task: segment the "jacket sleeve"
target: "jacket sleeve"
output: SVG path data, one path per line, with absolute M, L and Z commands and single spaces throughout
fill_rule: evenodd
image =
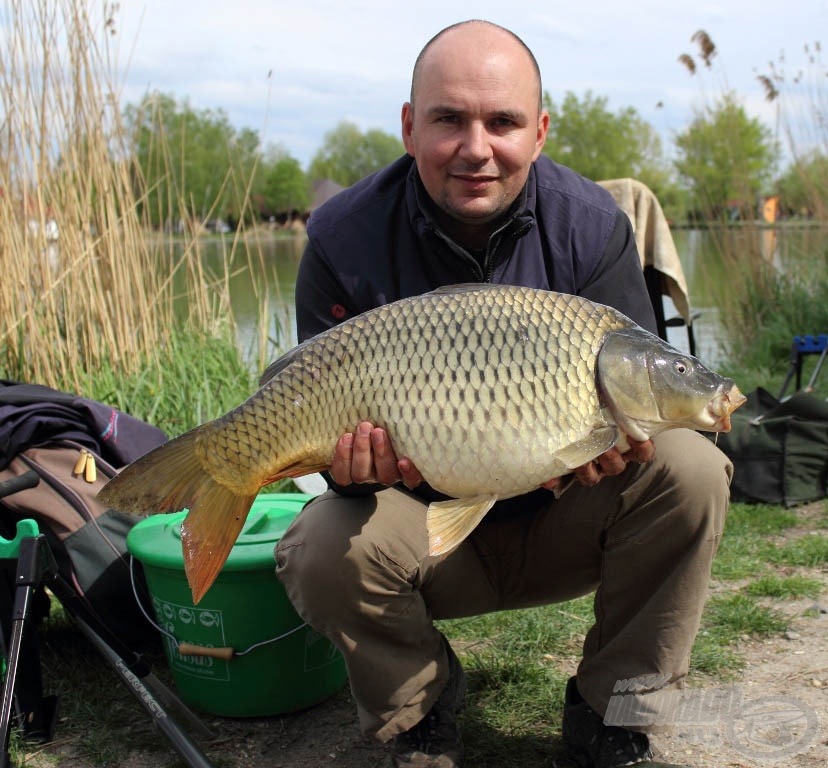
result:
M 653 333 L 657 332 L 656 320 L 645 282 L 643 272 L 630 221 L 626 214 L 619 210 L 604 252 L 595 269 L 579 292 L 585 298 L 614 307 L 640 325 Z
M 298 341 L 302 342 L 334 326 L 355 314 L 346 291 L 312 239 L 306 245 L 299 267 L 295 287 L 295 301 L 297 332 Z

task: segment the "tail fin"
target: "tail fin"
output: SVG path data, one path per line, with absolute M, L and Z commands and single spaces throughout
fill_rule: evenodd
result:
M 193 596 L 194 603 L 198 603 L 214 581 L 225 562 L 239 534 L 255 496 L 238 495 L 218 483 L 204 471 L 195 451 L 197 429 L 184 434 L 153 450 L 124 469 L 104 486 L 98 495 L 99 499 L 113 508 L 134 513 L 174 512 L 187 508 L 189 512 L 182 526 L 182 543 L 185 571 Z
M 185 572 L 193 597 L 194 605 L 198 603 L 216 579 L 228 557 L 241 530 L 255 496 L 240 496 L 209 479 L 202 498 L 192 504 L 181 528 Z

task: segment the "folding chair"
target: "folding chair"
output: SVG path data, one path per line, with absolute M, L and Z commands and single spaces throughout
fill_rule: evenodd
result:
M 777 399 L 782 400 L 791 381 L 795 377 L 795 392 L 803 391 L 809 393 L 813 392 L 819 374 L 828 354 L 828 334 L 822 334 L 815 336 L 810 335 L 794 336 L 792 344 L 788 372 Z M 807 355 L 819 355 L 813 371 L 806 387 L 802 389 L 802 373 L 804 360 Z
M 25 655 L 32 650 L 32 631 L 37 628 L 31 621 L 34 596 L 39 586 L 49 587 L 78 627 L 147 711 L 154 722 L 190 768 L 212 768 L 211 764 L 199 748 L 168 714 L 163 705 L 176 705 L 193 728 L 206 738 L 211 735 L 206 727 L 153 673 L 145 660 L 126 646 L 102 624 L 83 602 L 71 586 L 59 576 L 54 558 L 46 540 L 33 519 L 18 522 L 16 537 L 10 541 L 0 540 L 0 557 L 8 561 L 16 559 L 13 606 L 10 617 L 9 642 L 2 638 L 6 661 L 6 669 L 0 711 L 0 768 L 9 767 L 9 743 L 13 709 L 18 723 L 25 736 L 39 735 L 44 741 L 52 738 L 57 700 L 41 697 L 39 661 Z M 36 472 L 32 471 L 0 483 L 0 498 L 36 485 L 40 480 Z M 28 677 L 37 676 L 36 685 L 21 676 L 18 684 L 18 670 L 26 670 Z

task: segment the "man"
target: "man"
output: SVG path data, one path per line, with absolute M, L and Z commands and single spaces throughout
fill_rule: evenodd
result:
M 728 504 L 730 464 L 708 440 L 688 430 L 672 430 L 621 455 L 614 449 L 575 472 L 577 481 L 556 499 L 557 477 L 528 495 L 500 502 L 459 547 L 444 557 L 428 557 L 425 524 L 427 503 L 436 497 L 410 461 L 393 453 L 393 435 L 363 422 L 338 442 L 330 474 L 332 489 L 308 505 L 277 546 L 277 571 L 299 613 L 343 651 L 363 730 L 384 741 L 394 738 L 395 766 L 460 766 L 462 745 L 455 717 L 466 689 L 462 667 L 432 620 L 566 600 L 596 590 L 596 622 L 585 639 L 583 660 L 567 688 L 562 733 L 579 765 L 606 768 L 643 762 L 652 756 L 646 734 L 603 721 L 618 681 L 642 680 L 635 702 L 636 717 L 648 711 L 651 690 L 684 678 Z M 383 303 L 459 282 L 509 283 L 574 293 L 614 306 L 650 330 L 654 321 L 628 219 L 603 189 L 542 156 L 550 116 L 542 109 L 540 74 L 532 53 L 511 31 L 476 20 L 446 28 L 425 46 L 414 67 L 410 101 L 402 107 L 402 134 L 408 155 L 329 201 L 311 219 L 296 288 L 299 333 L 302 340 Z

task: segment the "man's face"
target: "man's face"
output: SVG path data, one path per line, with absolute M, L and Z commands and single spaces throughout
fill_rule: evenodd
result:
M 402 112 L 402 132 L 406 150 L 416 161 L 420 177 L 428 193 L 441 210 L 463 225 L 483 228 L 506 212 L 524 186 L 531 164 L 539 155 L 546 139 L 549 117 L 538 109 L 538 80 L 527 54 L 518 43 L 501 32 L 474 25 L 447 33 L 435 42 L 427 54 L 414 87 L 414 104 L 404 104 Z

